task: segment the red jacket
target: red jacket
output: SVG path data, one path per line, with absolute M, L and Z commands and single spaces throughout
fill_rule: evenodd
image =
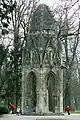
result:
M 10 107 L 11 110 L 14 110 L 16 108 L 15 105 L 11 104 Z
M 65 110 L 66 112 L 70 112 L 72 110 L 70 108 L 66 108 Z

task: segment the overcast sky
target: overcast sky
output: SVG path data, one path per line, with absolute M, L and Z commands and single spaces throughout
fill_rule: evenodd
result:
M 53 5 L 58 3 L 60 1 L 58 0 L 40 0 L 40 3 L 43 3 L 48 5 L 49 6 L 53 6 Z

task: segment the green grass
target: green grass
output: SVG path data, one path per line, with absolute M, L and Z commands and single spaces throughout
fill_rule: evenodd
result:
M 80 110 L 77 110 L 75 111 L 70 112 L 73 113 L 80 114 Z

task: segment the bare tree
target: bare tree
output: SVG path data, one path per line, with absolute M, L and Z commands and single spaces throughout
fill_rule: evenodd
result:
M 64 81 L 65 85 L 65 89 L 64 87 L 65 91 L 64 93 L 65 97 L 65 105 L 70 105 L 71 103 L 70 95 L 71 79 L 72 65 L 73 67 L 75 56 L 76 58 L 76 52 L 79 42 L 80 26 L 80 22 L 79 18 L 80 19 L 78 15 L 79 15 L 79 9 L 78 2 L 80 1 L 76 0 L 78 1 L 76 1 L 71 2 L 70 0 L 70 3 L 66 1 L 64 1 L 64 4 L 62 8 L 61 7 L 62 11 L 60 17 L 60 19 L 62 22 L 59 27 L 59 32 L 60 36 L 59 36 L 61 41 L 62 41 L 63 54 L 64 60 L 63 58 L 66 68 L 65 66 L 66 70 L 65 69 L 66 73 L 65 71 L 66 76 L 65 78 L 66 80 Z M 74 10 L 72 9 L 76 8 L 74 7 L 77 6 L 76 10 Z M 71 15 L 71 12 L 72 10 L 74 11 Z M 77 19 L 77 23 L 76 21 Z

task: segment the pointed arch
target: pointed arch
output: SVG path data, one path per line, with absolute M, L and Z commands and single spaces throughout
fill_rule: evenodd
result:
M 27 90 L 28 93 L 29 101 L 30 105 L 29 103 L 29 108 L 33 109 L 31 110 L 35 112 L 36 104 L 36 82 L 37 78 L 35 72 L 31 71 L 28 75 L 27 80 L 28 80 L 27 85 L 28 83 L 27 88 L 28 86 L 28 92 Z
M 49 111 L 54 112 L 55 112 L 55 108 L 57 104 L 57 102 L 55 98 L 56 98 L 57 93 L 56 80 L 56 76 L 54 72 L 50 71 L 51 72 L 48 72 L 46 77 L 47 81 L 48 97 L 48 99 Z

